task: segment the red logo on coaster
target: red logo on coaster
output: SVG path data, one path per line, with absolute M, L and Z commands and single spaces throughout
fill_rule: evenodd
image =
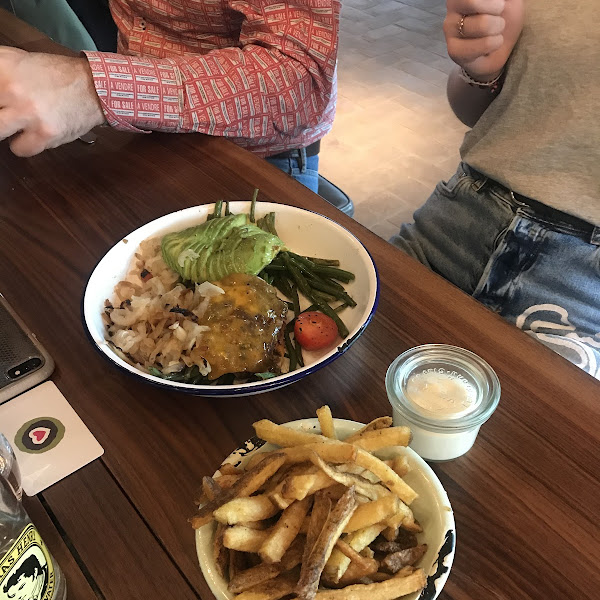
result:
M 50 428 L 44 427 L 39 427 L 29 432 L 29 436 L 34 444 L 41 444 L 46 441 L 51 432 Z

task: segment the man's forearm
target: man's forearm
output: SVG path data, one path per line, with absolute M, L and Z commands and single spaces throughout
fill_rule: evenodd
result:
M 457 67 L 450 73 L 447 85 L 447 94 L 450 106 L 457 117 L 467 126 L 473 127 L 497 95 L 497 92 L 493 93 L 489 88 L 481 89 L 470 85 L 460 77 L 460 67 Z

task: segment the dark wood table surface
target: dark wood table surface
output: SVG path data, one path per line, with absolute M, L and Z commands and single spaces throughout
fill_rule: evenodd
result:
M 437 341 L 469 348 L 487 360 L 498 374 L 503 388 L 499 409 L 482 429 L 473 450 L 459 459 L 433 466 L 454 505 L 457 527 L 457 551 L 451 575 L 440 597 L 445 600 L 600 598 L 600 459 L 600 383 L 557 356 L 260 159 L 226 141 L 197 135 L 130 135 L 102 129 L 95 144 L 74 143 L 30 159 L 13 157 L 5 142 L 0 147 L 0 289 L 52 354 L 57 366 L 52 379 L 104 447 L 104 456 L 25 503 L 68 577 L 70 599 L 212 598 L 196 560 L 193 532 L 186 519 L 194 513 L 193 498 L 203 475 L 210 474 L 226 455 L 252 434 L 251 423 L 264 417 L 282 422 L 313 415 L 316 408 L 327 402 L 336 416 L 361 421 L 391 413 L 384 387 L 385 371 L 394 358 L 409 347 Z M 247 199 L 256 186 L 261 189 L 260 199 L 303 207 L 333 218 L 357 236 L 373 256 L 381 276 L 381 299 L 375 318 L 351 350 L 327 368 L 290 387 L 263 395 L 231 399 L 208 399 L 157 390 L 113 368 L 89 343 L 81 321 L 81 302 L 85 284 L 96 263 L 115 242 L 144 223 L 177 209 L 221 199 Z M 31 49 L 49 48 L 46 41 L 1 12 L 0 40 Z

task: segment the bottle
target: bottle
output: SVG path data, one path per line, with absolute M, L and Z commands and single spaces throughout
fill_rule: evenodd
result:
M 4 435 L 0 432 L 0 477 L 4 477 L 8 482 L 12 488 L 18 500 L 21 500 L 22 494 L 21 478 L 18 464 L 13 450 L 10 444 Z
M 66 600 L 66 584 L 64 576 L 30 519 L 11 486 L 5 478 L 0 475 L 0 600 Z

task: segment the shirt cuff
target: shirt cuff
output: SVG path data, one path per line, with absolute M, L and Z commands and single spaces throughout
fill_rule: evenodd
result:
M 160 62 L 147 58 L 99 52 L 85 51 L 92 73 L 95 88 L 108 124 L 118 130 L 130 132 L 149 133 L 149 130 L 178 131 L 181 123 L 180 97 L 176 67 L 165 58 Z

